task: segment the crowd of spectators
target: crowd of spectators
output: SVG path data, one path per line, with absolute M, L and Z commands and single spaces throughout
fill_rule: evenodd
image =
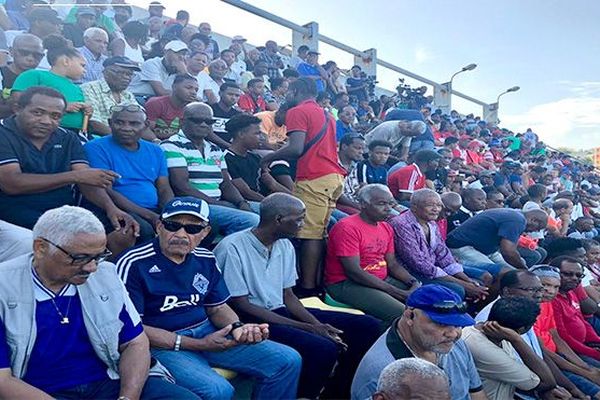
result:
M 321 64 L 319 51 L 301 45 L 291 56 L 273 40 L 254 48 L 239 34 L 221 49 L 207 21 L 194 28 L 185 9 L 170 19 L 159 1 L 150 2 L 146 17 L 134 21 L 132 7 L 122 2 L 79 0 L 71 7 L 51 6 L 40 0 L 7 0 L 0 8 L 0 73 L 2 88 L 0 134 L 0 398 L 229 399 L 250 391 L 256 399 L 532 399 L 600 399 L 600 175 L 589 165 L 547 147 L 531 129 L 517 133 L 472 115 L 444 114 L 422 88 L 412 88 L 401 82 L 395 96 L 374 96 L 375 77 L 365 75 L 358 64 L 345 71 L 332 61 Z

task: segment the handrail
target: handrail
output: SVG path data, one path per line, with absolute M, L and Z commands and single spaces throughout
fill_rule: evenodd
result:
M 304 27 L 257 7 L 240 0 L 220 0 L 226 3 L 273 22 L 303 34 L 310 34 L 310 30 Z M 377 64 L 381 66 L 426 84 L 437 87 L 441 86 L 439 83 L 397 66 L 381 59 L 377 58 Z M 325 43 L 356 56 L 361 56 L 364 52 L 319 33 L 318 40 Z M 487 103 L 455 90 L 451 89 L 451 94 L 455 95 L 469 101 L 485 107 Z

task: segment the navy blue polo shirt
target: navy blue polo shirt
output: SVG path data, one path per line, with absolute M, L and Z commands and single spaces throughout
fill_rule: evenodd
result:
M 0 122 L 0 165 L 18 164 L 23 173 L 36 174 L 55 174 L 71 171 L 74 164 L 88 164 L 87 158 L 79 140 L 75 135 L 60 128 L 51 134 L 48 140 L 41 149 L 36 148 L 25 136 L 18 132 L 14 116 Z M 37 220 L 45 211 L 65 205 L 74 205 L 73 188 L 71 184 L 41 193 L 10 195 L 0 191 L 0 219 L 21 226 L 31 229 Z
M 81 385 L 108 379 L 107 367 L 96 354 L 89 339 L 84 322 L 80 299 L 74 285 L 68 285 L 57 294 L 46 288 L 32 268 L 36 308 L 35 312 L 37 333 L 23 381 L 49 394 Z M 131 318 L 124 305 L 118 317 L 123 324 L 119 336 L 119 344 L 127 343 L 142 333 L 143 329 L 141 322 L 134 326 Z M 0 368 L 11 368 L 10 353 L 6 338 L 5 325 L 0 323 Z M 62 318 L 56 308 L 70 321 L 66 324 L 61 323 Z
M 116 264 L 119 275 L 124 282 L 133 303 L 140 314 L 145 325 L 173 331 L 194 327 L 207 320 L 206 307 L 216 306 L 226 302 L 230 296 L 224 280 L 217 266 L 213 253 L 203 248 L 197 248 L 187 256 L 182 264 L 176 264 L 163 255 L 160 249 L 158 238 L 151 242 L 135 247 L 121 255 Z
M 365 160 L 358 163 L 356 167 L 357 169 L 357 177 L 359 183 L 374 184 L 380 184 L 387 185 L 387 179 L 388 171 L 386 166 L 375 166 L 371 164 L 369 160 Z
M 478 251 L 486 255 L 489 255 L 499 250 L 500 242 L 502 239 L 506 239 L 516 244 L 521 234 L 525 231 L 527 223 L 525 217 L 521 211 L 512 209 L 499 208 L 484 211 L 468 219 L 455 229 L 449 233 L 446 243 L 449 248 L 459 248 L 467 246 L 472 246 Z
M 420 121 L 425 122 L 423 115 L 419 110 L 401 109 L 395 108 L 388 111 L 385 116 L 385 121 L 400 120 L 416 121 Z M 426 124 L 426 131 L 422 134 L 416 137 L 412 138 L 412 141 L 429 141 L 434 142 L 433 134 L 428 124 Z

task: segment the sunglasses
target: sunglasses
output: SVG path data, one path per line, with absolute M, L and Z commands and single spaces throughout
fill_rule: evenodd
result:
M 131 112 L 137 112 L 141 111 L 145 113 L 145 108 L 137 104 L 129 104 L 127 105 L 115 105 L 111 107 L 109 111 L 111 114 L 115 112 L 120 112 L 124 111 Z
M 203 123 L 210 126 L 214 124 L 216 121 L 215 119 L 209 118 L 203 118 L 191 117 L 187 117 L 186 119 L 195 124 L 201 124 Z
M 468 309 L 467 304 L 463 302 L 462 303 L 458 303 L 454 301 L 450 300 L 440 302 L 427 306 L 417 307 L 422 310 L 440 313 L 466 313 Z
M 208 225 L 188 224 L 183 224 L 173 221 L 165 220 L 161 221 L 166 230 L 170 232 L 176 232 L 183 228 L 185 232 L 191 235 L 197 234 L 203 231 Z
M 56 248 L 61 251 L 71 259 L 71 265 L 83 266 L 93 261 L 97 263 L 97 264 L 103 262 L 113 254 L 107 249 L 100 253 L 94 255 L 86 254 L 77 254 L 71 253 L 49 240 L 44 238 L 39 238 L 50 244 Z
M 15 49 L 16 52 L 22 57 L 26 57 L 30 56 L 36 59 L 37 59 L 41 60 L 44 56 L 46 54 L 42 53 L 33 51 L 22 49 Z

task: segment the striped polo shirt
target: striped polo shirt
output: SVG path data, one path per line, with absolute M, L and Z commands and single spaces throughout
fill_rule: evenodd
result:
M 187 167 L 189 175 L 190 185 L 208 196 L 217 199 L 221 197 L 221 191 L 219 186 L 223 180 L 222 175 L 222 171 L 227 169 L 223 151 L 218 146 L 204 140 L 204 157 L 200 150 L 186 137 L 184 133 L 180 130 L 177 134 L 164 141 L 160 145 L 164 152 L 167 160 L 167 165 L 169 169 L 174 168 Z

